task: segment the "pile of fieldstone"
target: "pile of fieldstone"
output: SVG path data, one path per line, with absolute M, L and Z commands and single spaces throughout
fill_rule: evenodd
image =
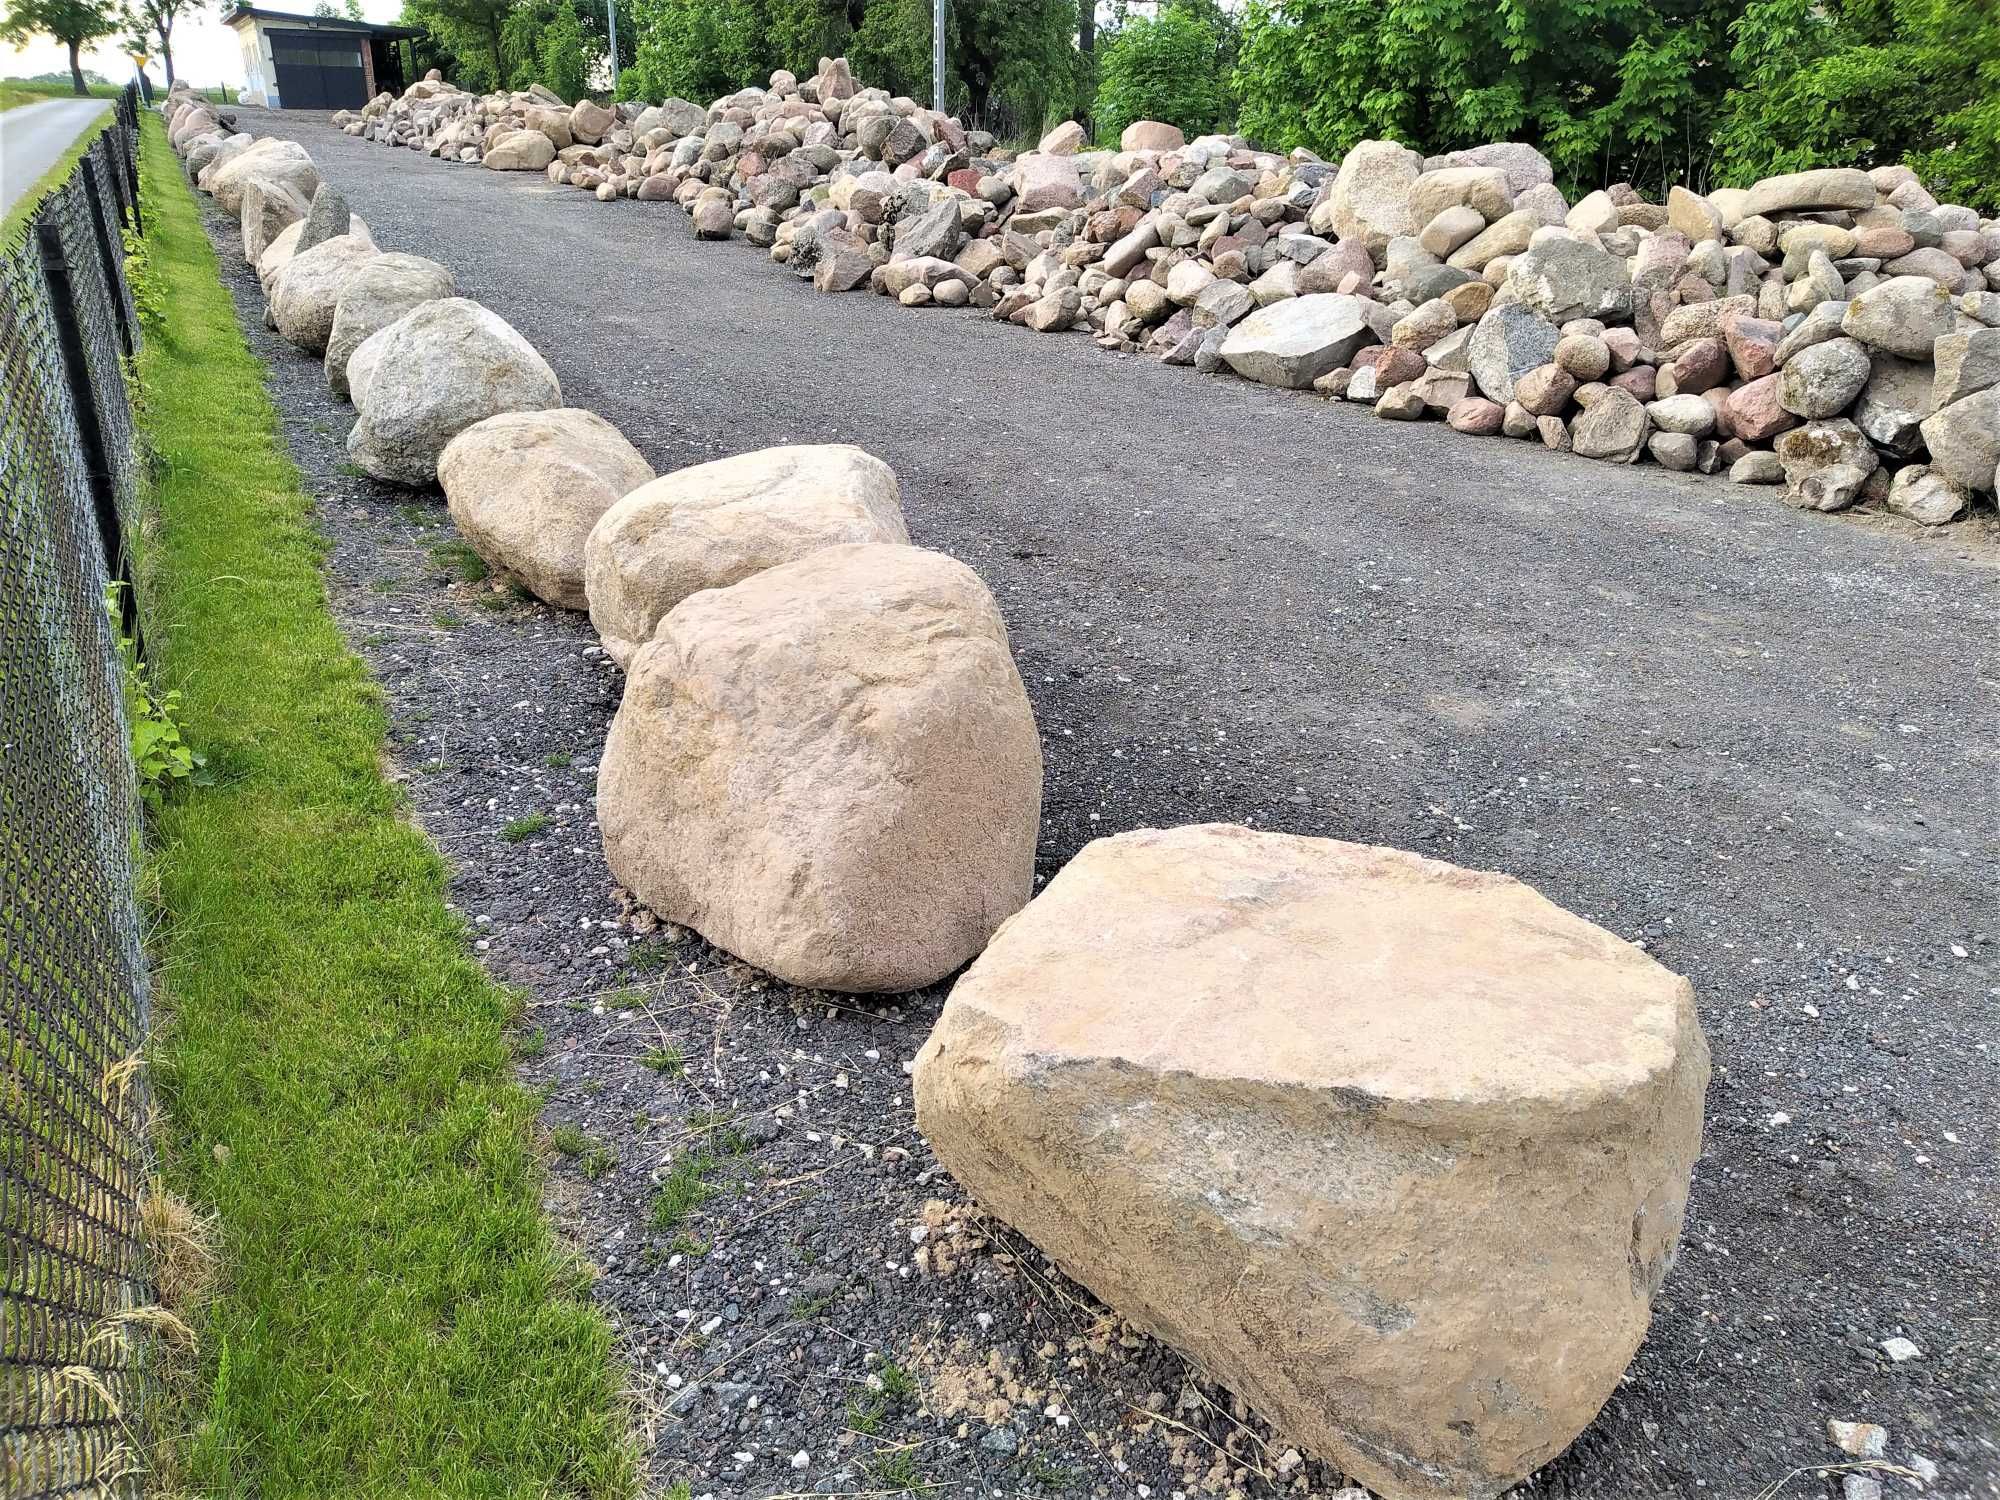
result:
M 629 177 L 622 160 L 633 151 L 635 107 L 606 108 L 586 99 L 572 107 L 539 83 L 522 90 L 485 95 L 471 94 L 445 81 L 435 69 L 398 98 L 384 92 L 358 111 L 341 110 L 332 117 L 347 133 L 383 144 L 411 148 L 448 161 L 484 165 L 495 170 L 544 170 L 557 161 L 609 168 L 601 177 Z M 676 136 L 694 130 L 706 117 L 700 107 L 679 100 L 657 110 L 646 128 L 671 127 Z
M 651 909 L 795 985 L 856 992 L 913 990 L 965 969 L 913 1071 L 920 1122 L 947 1167 L 1125 1316 L 1195 1356 L 1288 1433 L 1389 1497 L 1500 1494 L 1575 1440 L 1620 1381 L 1675 1252 L 1700 1139 L 1708 1055 L 1687 981 L 1516 882 L 1391 850 L 1224 825 L 1138 832 L 1092 843 L 1031 903 L 1044 771 L 1036 726 L 994 597 L 962 562 L 910 545 L 895 474 L 860 448 L 822 444 L 752 452 L 659 476 L 611 423 L 570 407 L 542 356 L 435 262 L 382 250 L 297 144 L 225 133 L 209 109 L 180 91 L 166 101 L 170 135 L 202 188 L 238 217 L 276 329 L 357 406 L 349 453 L 378 480 L 442 488 L 453 521 L 482 558 L 553 605 L 585 610 L 627 680 L 601 759 L 596 806 L 610 871 Z M 1252 369 L 1311 368 L 1320 357 L 1288 347 L 1260 353 Z M 981 199 L 1024 234 L 1037 209 Z M 1365 301 L 1352 288 L 1287 298 Z
M 857 87 L 844 59 L 825 59 L 811 79 L 784 73 L 713 103 L 561 107 L 538 92 L 468 96 L 432 80 L 341 120 L 351 132 L 496 166 L 538 169 L 602 198 L 672 199 L 689 209 L 698 237 L 742 235 L 828 292 L 866 287 L 910 305 L 976 306 L 1036 331 L 1088 330 L 1104 346 L 1363 403 L 1388 419 L 1442 418 L 1462 433 L 1508 435 L 1587 456 L 1782 484 L 1788 502 L 1829 511 L 1867 502 L 1933 525 L 1955 518 L 2000 483 L 2000 223 L 1934 199 L 1907 167 L 1811 170 L 1703 195 L 1676 187 L 1657 205 L 1620 183 L 1568 204 L 1536 149 L 1506 142 L 1428 159 L 1390 141 L 1361 142 L 1336 166 L 1301 150 L 1280 157 L 1223 135 L 1193 140 L 1156 121 L 1129 126 L 1117 151 L 1088 150 L 1081 126 L 1066 123 L 1018 158 L 915 101 Z

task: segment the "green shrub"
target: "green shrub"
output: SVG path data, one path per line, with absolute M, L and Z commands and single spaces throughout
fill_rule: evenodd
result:
M 1301 145 L 1335 157 L 1363 138 L 1391 138 L 1432 154 L 1505 139 L 1535 143 L 1550 159 L 1567 190 L 1623 178 L 1655 190 L 1690 176 L 1690 163 L 1706 159 L 1706 139 L 1728 77 L 1714 62 L 1728 49 L 1727 24 L 1741 0 L 1663 7 L 1646 0 L 1583 0 L 1567 5 L 1494 5 L 1485 0 L 1283 0 L 1257 0 L 1246 14 L 1236 83 L 1244 103 L 1238 128 L 1264 145 L 1282 150 Z
M 1955 4 L 1953 0 L 1835 0 L 1751 0 L 1734 25 L 1730 62 L 1735 78 L 1716 137 L 1721 179 L 1741 186 L 1767 175 L 1818 166 L 1909 163 L 1942 198 L 1991 211 L 2000 206 L 2000 9 Z
M 1220 36 L 1191 6 L 1171 6 L 1155 18 L 1135 17 L 1098 48 L 1099 77 L 1094 107 L 1100 137 L 1111 143 L 1133 120 L 1152 119 L 1176 125 L 1191 137 L 1213 130 L 1222 123 L 1225 101 L 1218 58 Z
M 567 102 L 574 103 L 586 94 L 589 63 L 584 33 L 572 0 L 563 0 L 553 19 L 543 30 L 537 45 L 540 82 Z

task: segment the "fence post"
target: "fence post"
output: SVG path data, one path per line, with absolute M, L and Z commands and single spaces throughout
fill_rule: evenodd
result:
M 127 191 L 122 195 L 131 218 L 131 227 L 135 233 L 143 233 L 136 148 L 138 129 L 137 107 L 131 101 L 136 88 L 128 83 L 126 93 L 130 123 L 128 128 L 119 130 L 116 148 L 120 166 L 125 176 Z
M 106 207 L 111 221 L 122 229 L 126 222 L 126 190 L 122 155 L 119 150 L 121 131 L 112 130 L 106 132 L 98 144 L 93 146 L 91 156 L 98 156 L 100 147 L 103 158 L 100 187 L 108 196 Z
M 78 163 L 80 178 L 88 205 L 94 237 L 100 254 L 108 299 L 111 304 L 122 353 L 129 358 L 135 353 L 135 338 L 123 286 L 121 261 L 111 239 L 97 178 L 94 153 L 87 153 Z
M 137 619 L 121 525 L 119 521 L 101 412 L 91 378 L 76 309 L 76 285 L 58 226 L 46 209 L 35 224 L 38 253 L 50 293 L 49 301 L 65 383 L 76 419 L 77 435 L 109 578 L 129 585 L 119 591 L 126 633 L 137 642 Z

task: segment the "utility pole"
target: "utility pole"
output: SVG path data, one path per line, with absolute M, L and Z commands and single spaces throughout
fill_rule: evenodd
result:
M 933 39 L 932 60 L 934 109 L 943 114 L 946 109 L 945 82 L 945 68 L 946 50 L 945 35 L 947 0 L 933 0 Z
M 606 0 L 610 55 L 610 77 L 611 97 L 615 103 L 617 97 L 619 68 L 616 23 L 615 13 L 617 0 Z

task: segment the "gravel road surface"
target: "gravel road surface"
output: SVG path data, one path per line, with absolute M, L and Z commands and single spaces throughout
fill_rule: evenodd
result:
M 1516 877 L 1650 950 L 1694 982 L 1717 1066 L 1683 1250 L 1626 1383 L 1582 1440 L 1523 1491 L 1617 1499 L 1838 1494 L 1828 1418 L 1882 1422 L 1893 1464 L 1935 1463 L 1931 1495 L 2000 1496 L 2000 1213 L 1994 655 L 1996 580 L 1991 522 L 1927 533 L 1897 521 L 1791 512 L 1767 490 L 1582 460 L 1102 352 L 1080 336 L 1036 336 L 963 311 L 909 310 L 865 293 L 823 298 L 744 243 L 696 244 L 678 209 L 593 199 L 534 176 L 458 167 L 350 139 L 317 119 L 240 109 L 243 127 L 302 141 L 386 247 L 436 257 L 549 357 L 569 400 L 610 418 L 663 470 L 771 443 L 855 441 L 896 467 L 915 540 L 965 559 L 999 596 L 1044 737 L 1048 789 L 1039 864 L 1046 877 L 1093 837 L 1137 826 L 1217 819 L 1403 847 Z M 469 716 L 552 701 L 587 771 L 616 688 L 576 663 L 588 626 L 542 611 L 532 626 L 480 621 L 439 643 L 367 645 L 409 744 L 432 732 L 442 698 Z M 249 331 L 271 358 L 288 430 L 335 539 L 336 605 L 357 635 L 381 615 L 362 582 L 396 498 L 336 472 L 349 413 L 315 391 L 316 367 L 273 346 L 226 224 L 218 227 Z M 497 840 L 517 777 L 492 800 L 418 789 L 415 804 L 467 869 L 469 901 L 529 918 L 561 900 L 611 916 L 581 779 L 556 864 Z M 608 1239 L 620 1198 L 579 1188 L 584 1225 Z M 923 1005 L 880 1046 L 892 1065 L 922 1038 Z M 543 743 L 478 719 L 468 737 Z M 1923 1352 L 1898 1363 L 1880 1345 L 1900 1336 Z
M 0 112 L 0 216 L 9 211 L 102 112 L 111 107 L 111 101 L 99 99 L 53 99 Z

